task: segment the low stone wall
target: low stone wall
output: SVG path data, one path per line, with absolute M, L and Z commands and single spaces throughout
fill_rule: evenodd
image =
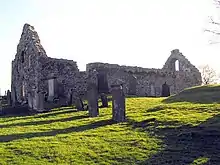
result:
M 170 86 L 171 94 L 174 94 L 179 92 L 185 88 L 193 86 L 200 85 L 201 83 L 201 76 L 199 72 L 192 72 L 176 71 L 172 71 L 168 69 L 153 69 L 137 67 L 127 66 L 122 66 L 114 64 L 102 63 L 89 63 L 91 64 L 87 64 L 87 71 L 94 70 L 98 72 L 103 72 L 107 75 L 108 81 L 109 86 L 115 82 L 116 81 L 122 81 L 124 84 L 125 89 L 124 90 L 125 94 L 129 94 L 129 89 L 131 89 L 133 83 L 133 88 L 136 88 L 136 95 L 141 96 L 161 96 L 162 86 L 165 82 Z

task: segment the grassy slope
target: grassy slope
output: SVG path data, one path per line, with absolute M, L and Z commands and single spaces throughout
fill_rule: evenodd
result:
M 84 164 L 203 164 L 208 163 L 215 164 L 219 164 L 220 160 L 220 156 L 219 152 L 220 146 L 220 122 L 220 104 L 216 103 L 220 100 L 220 95 L 215 92 L 218 87 L 200 87 L 200 89 L 196 88 L 190 94 L 190 91 L 164 100 L 161 98 L 129 98 L 126 100 L 127 114 L 128 121 L 121 124 L 116 124 L 111 121 L 111 108 L 104 108 L 100 110 L 100 116 L 96 118 L 88 118 L 87 112 L 77 112 L 73 109 L 62 109 L 51 112 L 33 116 L 5 117 L 0 117 L 0 164 Z M 216 95 L 212 101 L 208 98 L 208 104 L 202 104 L 210 90 Z M 187 102 L 166 103 L 177 101 L 181 96 L 181 99 L 188 98 Z M 194 96 L 188 99 L 193 92 Z

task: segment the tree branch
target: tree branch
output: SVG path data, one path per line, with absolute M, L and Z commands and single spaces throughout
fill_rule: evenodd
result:
M 216 35 L 220 35 L 220 32 L 218 32 L 211 30 L 206 29 L 205 32 L 209 32 L 215 34 Z
M 212 17 L 210 17 L 210 23 L 215 25 L 219 25 L 220 27 L 220 23 L 214 21 Z

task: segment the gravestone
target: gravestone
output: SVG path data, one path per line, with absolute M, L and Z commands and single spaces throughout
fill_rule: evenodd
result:
M 166 81 L 162 86 L 162 97 L 166 97 L 170 96 L 170 88 L 166 83 Z
M 104 107 L 108 107 L 108 99 L 106 94 L 102 93 L 100 96 L 101 98 L 102 106 L 100 107 L 106 108 Z
M 67 101 L 69 106 L 71 106 L 73 103 L 73 89 L 71 89 L 68 94 L 68 101 Z
M 78 96 L 77 98 L 76 96 L 75 105 L 77 110 L 80 111 L 84 110 L 84 105 L 82 99 Z
M 112 117 L 113 121 L 120 122 L 126 121 L 125 120 L 126 117 L 125 112 L 125 96 L 123 90 L 123 86 L 121 85 L 111 85 L 112 101 Z
M 82 100 L 80 96 L 77 92 L 78 91 L 76 91 L 72 89 L 71 90 L 70 98 L 71 100 L 70 99 L 71 106 L 72 104 L 76 106 L 76 109 L 80 111 L 83 110 L 84 110 L 84 105 Z
M 13 89 L 11 93 L 12 99 L 12 105 L 14 108 L 17 104 L 18 103 L 17 100 L 16 88 L 14 86 Z
M 104 93 L 106 94 L 109 93 L 108 81 L 107 76 L 104 72 L 100 72 L 97 74 L 98 84 L 98 92 L 99 94 Z
M 99 115 L 98 102 L 98 93 L 97 86 L 93 83 L 89 83 L 87 89 L 87 94 L 88 104 L 89 116 L 92 117 L 97 117 Z
M 155 87 L 152 83 L 150 86 L 150 90 L 151 96 L 156 96 Z
M 63 83 L 59 83 L 58 86 L 58 97 L 63 97 L 64 98 L 65 97 L 64 92 L 65 92 L 64 85 Z
M 3 109 L 2 100 L 3 99 L 1 95 L 0 97 L 0 115 L 4 114 L 3 113 Z
M 7 91 L 7 103 L 10 107 L 12 104 L 11 93 L 8 89 Z
M 36 110 L 40 112 L 41 112 L 45 110 L 44 107 L 44 93 L 42 92 L 37 92 L 36 95 Z
M 128 94 L 131 95 L 136 95 L 136 90 L 137 82 L 137 78 L 133 75 L 129 75 L 128 82 L 129 82 L 128 87 Z
M 29 91 L 28 96 L 28 106 L 29 110 L 33 110 L 33 105 L 34 107 L 33 102 L 33 96 Z

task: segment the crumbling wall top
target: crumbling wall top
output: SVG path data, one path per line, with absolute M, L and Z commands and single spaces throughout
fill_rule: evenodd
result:
M 114 70 L 112 69 L 123 70 L 125 72 L 135 73 L 140 72 L 138 73 L 145 72 L 150 72 L 154 71 L 156 72 L 161 71 L 161 69 L 149 68 L 145 68 L 134 66 L 129 66 L 114 64 L 104 63 L 97 62 L 93 63 L 88 63 L 86 66 L 86 71 L 90 71 L 95 69 L 98 70 L 96 69 L 105 70 Z
M 180 49 L 175 49 L 171 51 L 171 54 L 165 63 L 162 69 L 168 70 L 171 71 L 177 71 L 176 69 L 175 65 L 176 67 L 176 61 L 178 61 L 179 65 L 179 69 L 178 71 L 191 72 L 199 72 L 199 70 L 192 64 L 191 63 L 179 50 Z
M 15 58 L 18 58 L 23 55 L 33 54 L 35 55 L 47 57 L 46 52 L 42 45 L 41 46 L 41 42 L 37 32 L 36 32 L 34 27 L 29 24 L 25 23 L 27 24 L 24 24 L 21 36 L 19 42 L 18 46 L 17 47 L 17 53 Z

